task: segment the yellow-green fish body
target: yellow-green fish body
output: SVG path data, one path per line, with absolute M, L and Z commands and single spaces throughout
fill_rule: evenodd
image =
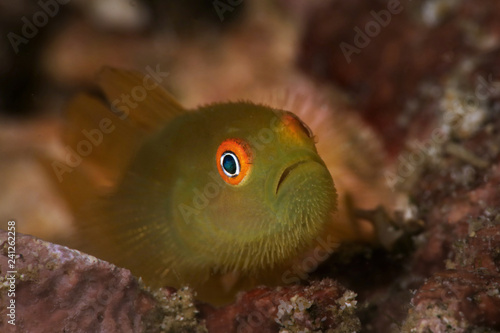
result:
M 205 270 L 221 272 L 236 271 L 250 272 L 282 264 L 304 249 L 323 228 L 335 206 L 335 191 L 331 176 L 315 149 L 313 140 L 306 131 L 302 131 L 297 120 L 288 113 L 253 104 L 241 102 L 207 106 L 173 119 L 164 129 L 145 142 L 133 160 L 123 181 L 109 199 L 103 213 L 111 218 L 100 226 L 114 243 L 109 245 L 121 252 L 131 251 L 137 244 L 144 253 L 143 259 L 155 261 L 142 271 L 161 275 L 174 269 L 185 282 L 189 276 Z M 237 185 L 226 182 L 219 172 L 220 158 L 217 154 L 219 147 L 229 140 L 230 144 L 223 151 L 235 153 L 240 164 L 248 163 L 247 173 Z M 269 136 L 261 142 L 254 129 L 263 129 Z M 297 122 L 296 128 L 285 122 L 288 118 Z M 118 226 L 127 230 L 126 235 L 116 230 Z
M 84 250 L 131 270 L 151 285 L 179 287 L 186 284 L 194 286 L 202 298 L 217 302 L 228 299 L 239 290 L 262 282 L 281 271 L 314 246 L 321 237 L 334 234 L 336 241 L 342 241 L 341 231 L 346 231 L 346 238 L 358 238 L 347 221 L 336 221 L 337 195 L 329 167 L 319 156 L 311 130 L 293 113 L 263 105 L 245 102 L 211 104 L 187 112 L 159 86 L 150 89 L 145 99 L 132 108 L 112 109 L 121 93 L 135 89 L 146 82 L 143 75 L 105 68 L 100 76 L 100 93 L 97 97 L 81 96 L 70 106 L 65 140 L 74 151 L 105 118 L 108 131 L 88 156 L 81 157 L 82 163 L 66 173 L 62 162 L 54 162 L 52 166 L 67 194 L 73 197 L 70 203 L 78 212 L 79 226 L 77 236 L 83 238 Z M 348 220 L 345 210 L 341 207 L 341 219 Z

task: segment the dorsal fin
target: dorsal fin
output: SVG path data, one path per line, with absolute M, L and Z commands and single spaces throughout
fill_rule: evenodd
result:
M 185 111 L 164 88 L 154 81 L 152 76 L 139 73 L 105 67 L 98 75 L 98 89 L 90 93 L 81 93 L 71 100 L 66 110 L 65 124 L 62 135 L 62 145 L 57 149 L 52 158 L 45 158 L 43 164 L 50 168 L 52 176 L 73 210 L 77 209 L 83 202 L 94 200 L 100 195 L 112 191 L 126 173 L 129 164 L 146 138 L 164 128 L 169 121 Z
M 129 122 L 122 119 L 109 110 L 106 102 L 88 94 L 80 94 L 71 101 L 67 109 L 67 124 L 63 136 L 64 144 L 78 154 L 81 159 L 81 171 L 91 178 L 93 183 L 100 187 L 106 187 L 113 186 L 122 176 L 124 169 L 136 152 L 141 142 L 147 134 L 143 129 L 136 128 Z M 91 148 L 91 153 L 85 152 Z
M 108 67 L 104 67 L 98 75 L 98 83 L 108 100 L 113 109 L 122 119 L 127 118 L 136 126 L 144 129 L 149 132 L 161 128 L 172 118 L 185 112 L 184 108 L 162 87 L 159 84 L 151 73 L 145 75 L 141 73 L 116 69 Z

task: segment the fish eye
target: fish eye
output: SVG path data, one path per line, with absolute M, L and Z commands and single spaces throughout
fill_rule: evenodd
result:
M 220 161 L 222 169 L 226 176 L 231 177 L 235 177 L 239 175 L 240 171 L 240 165 L 239 161 L 237 157 L 233 152 L 229 151 L 228 151 L 222 154 Z
M 238 185 L 246 178 L 251 169 L 252 161 L 252 155 L 250 147 L 245 141 L 237 138 L 230 138 L 223 141 L 219 146 L 216 155 L 217 168 L 222 179 L 227 183 L 231 185 Z

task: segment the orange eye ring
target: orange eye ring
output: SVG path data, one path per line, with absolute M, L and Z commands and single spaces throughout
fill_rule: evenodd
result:
M 231 185 L 238 185 L 244 180 L 250 171 L 252 162 L 252 154 L 249 145 L 243 140 L 236 138 L 231 138 L 223 141 L 218 148 L 216 155 L 216 162 L 219 174 L 225 182 Z

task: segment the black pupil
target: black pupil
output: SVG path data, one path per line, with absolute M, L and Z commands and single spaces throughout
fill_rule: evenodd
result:
M 234 156 L 227 154 L 223 159 L 223 160 L 222 164 L 225 171 L 230 174 L 233 175 L 236 173 L 237 169 L 237 163 L 234 157 Z

